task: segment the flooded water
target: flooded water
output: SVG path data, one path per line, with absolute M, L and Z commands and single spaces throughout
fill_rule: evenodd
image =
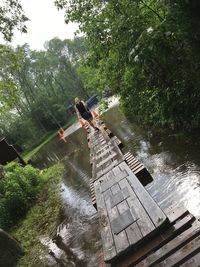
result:
M 53 253 L 51 256 L 52 262 L 51 266 L 87 266 L 92 267 L 99 266 L 99 259 L 101 256 L 101 243 L 98 224 L 98 215 L 92 205 L 90 196 L 89 181 L 91 174 L 91 170 L 89 162 L 89 151 L 87 147 L 86 132 L 81 128 L 71 135 L 67 137 L 67 143 L 55 140 L 46 146 L 37 156 L 34 160 L 36 166 L 43 168 L 51 165 L 61 160 L 65 166 L 65 174 L 61 186 L 62 190 L 61 195 L 63 210 L 63 219 L 58 229 L 58 237 L 56 241 L 46 240 Z M 124 143 L 124 152 L 129 151 L 141 161 L 147 168 L 153 177 L 154 181 L 145 187 L 151 195 L 160 206 L 165 209 L 171 205 L 176 206 L 185 206 L 190 212 L 196 216 L 200 216 L 200 158 L 199 154 L 200 146 L 200 139 L 197 135 L 191 140 L 169 133 L 159 133 L 151 131 L 151 129 L 144 129 L 140 126 L 130 122 L 118 111 L 118 107 L 114 107 L 106 113 L 104 120 L 106 124 L 112 131 Z
M 44 238 L 40 241 L 49 247 L 52 256 L 48 258 L 49 266 L 65 266 L 69 267 L 74 266 L 85 266 L 92 267 L 99 266 L 100 258 L 102 256 L 101 245 L 101 241 L 99 233 L 98 220 L 98 215 L 92 204 L 90 195 L 89 180 L 91 177 L 91 170 L 89 160 L 89 150 L 87 144 L 86 133 L 81 127 L 75 132 L 66 138 L 67 144 L 57 138 L 47 145 L 33 160 L 35 166 L 42 168 L 50 166 L 61 160 L 65 166 L 65 174 L 62 181 L 61 186 L 62 216 L 62 220 L 57 230 L 58 236 L 54 241 Z
M 177 136 L 171 132 L 167 133 L 160 133 L 151 131 L 151 129 L 143 129 L 138 125 L 128 122 L 122 114 L 115 109 L 111 109 L 105 117 L 106 124 L 122 142 L 124 145 L 124 152 L 129 151 L 143 163 L 149 171 L 153 177 L 154 181 L 145 187 L 160 206 L 164 209 L 171 205 L 176 206 L 185 206 L 190 212 L 196 216 L 200 216 L 200 158 L 199 154 L 200 146 L 200 137 L 197 135 L 190 140 L 182 136 Z

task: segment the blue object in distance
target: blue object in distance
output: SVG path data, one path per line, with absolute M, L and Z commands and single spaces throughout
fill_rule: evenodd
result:
M 99 94 L 96 94 L 92 96 L 86 101 L 86 104 L 89 109 L 100 101 L 98 99 Z

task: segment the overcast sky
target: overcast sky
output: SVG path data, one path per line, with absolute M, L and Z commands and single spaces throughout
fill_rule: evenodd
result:
M 17 44 L 21 45 L 25 43 L 28 43 L 32 49 L 40 50 L 43 49 L 44 42 L 51 39 L 55 37 L 59 37 L 61 39 L 70 39 L 74 37 L 74 32 L 78 29 L 78 25 L 71 23 L 67 25 L 64 21 L 64 10 L 58 11 L 54 4 L 54 0 L 21 0 L 22 5 L 26 16 L 31 20 L 26 24 L 28 28 L 28 34 L 22 34 L 16 31 L 13 40 L 12 45 L 16 46 Z

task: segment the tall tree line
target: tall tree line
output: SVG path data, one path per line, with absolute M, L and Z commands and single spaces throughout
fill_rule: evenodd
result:
M 27 44 L 15 49 L 8 46 L 1 46 L 2 51 L 1 55 L 0 70 L 1 81 L 0 82 L 0 109 L 1 113 L 0 122 L 0 134 L 5 136 L 12 142 L 24 148 L 28 148 L 40 140 L 43 135 L 52 130 L 66 123 L 68 119 L 66 110 L 69 105 L 73 104 L 74 97 L 79 96 L 85 98 L 89 97 L 80 78 L 78 76 L 76 70 L 75 65 L 85 54 L 82 44 L 82 38 L 76 38 L 73 40 L 62 40 L 55 38 L 45 43 L 45 51 L 32 51 Z

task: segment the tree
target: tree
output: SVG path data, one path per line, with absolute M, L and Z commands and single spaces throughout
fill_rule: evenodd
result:
M 200 2 L 196 0 L 181 1 L 147 0 L 119 0 L 101 1 L 97 0 L 85 1 L 75 1 L 57 0 L 55 5 L 66 10 L 66 20 L 80 23 L 80 29 L 86 36 L 89 49 L 88 56 L 88 65 L 97 68 L 100 75 L 110 87 L 114 88 L 115 92 L 121 96 L 121 100 L 125 113 L 129 115 L 134 113 L 134 117 L 144 122 L 153 125 L 167 126 L 172 128 L 177 127 L 188 129 L 200 126 L 200 95 L 199 90 L 200 80 L 198 75 L 199 71 L 200 49 L 199 45 L 200 37 Z
M 0 20 L 1 22 L 0 27 L 0 31 L 3 35 L 4 39 L 8 41 L 11 41 L 13 34 L 13 32 L 15 28 L 22 32 L 26 33 L 27 32 L 27 28 L 25 24 L 26 21 L 28 21 L 28 19 L 24 14 L 22 7 L 19 0 L 3 0 L 1 1 L 0 12 Z
M 62 40 L 55 38 L 45 43 L 46 51 L 32 51 L 27 44 L 15 49 L 10 47 L 2 58 L 0 71 L 2 90 L 0 90 L 0 97 L 3 111 L 0 122 L 2 126 L 1 133 L 7 136 L 10 141 L 25 149 L 29 148 L 34 143 L 38 142 L 47 132 L 57 129 L 65 124 L 68 119 L 66 110 L 69 105 L 73 104 L 75 96 L 79 96 L 86 99 L 88 96 L 81 80 L 78 76 L 75 66 L 79 57 L 76 54 L 76 59 L 74 59 L 75 52 L 81 45 L 76 45 L 77 49 L 73 47 L 73 41 L 69 40 Z M 11 80 L 15 90 L 11 91 L 12 87 L 4 87 Z M 4 95 L 9 93 L 8 100 Z M 82 52 L 80 50 L 80 58 Z
M 15 72 L 19 70 L 20 68 L 20 61 L 22 57 L 22 54 L 14 51 L 11 47 L 3 45 L 0 45 L 0 80 L 0 113 L 1 113 L 9 109 L 11 109 L 15 107 L 15 101 L 20 98 L 19 97 L 20 94 L 18 85 L 13 74 Z
M 0 45 L 0 104 L 0 113 L 8 109 L 9 108 L 13 108 L 13 103 L 19 96 L 18 86 L 15 82 L 11 73 L 18 70 L 19 66 L 18 60 L 19 54 L 14 53 L 11 47 L 4 45 Z M 24 14 L 22 7 L 19 0 L 2 0 L 0 8 L 0 22 L 1 20 L 0 28 L 0 32 L 3 36 L 6 41 L 11 41 L 13 34 L 14 29 L 18 29 L 22 32 L 27 32 L 27 29 L 25 23 L 28 19 Z

